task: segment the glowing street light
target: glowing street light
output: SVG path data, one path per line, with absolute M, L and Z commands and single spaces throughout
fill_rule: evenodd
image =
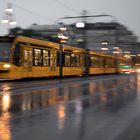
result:
M 9 24 L 12 25 L 16 25 L 18 23 L 15 21 L 9 21 Z
M 6 13 L 7 12 L 12 13 L 13 11 L 12 4 L 11 3 L 7 3 Z
M 4 19 L 0 21 L 2 22 L 0 23 L 7 24 L 8 24 L 9 20 L 8 19 Z
M 119 51 L 113 51 L 113 54 L 119 54 Z
M 119 50 L 119 47 L 113 47 L 114 50 Z
M 101 41 L 101 47 L 102 45 L 101 49 L 103 53 L 108 53 L 106 52 L 110 49 L 107 47 L 108 43 L 107 41 L 103 41 L 102 43 Z
M 130 54 L 132 52 L 128 51 L 124 51 L 125 54 Z
M 110 49 L 103 47 L 100 49 L 104 51 L 106 50 L 106 51 Z
M 108 42 L 104 41 L 106 42 L 102 42 L 101 45 L 108 45 Z
M 63 26 L 64 27 L 60 27 L 60 31 L 63 32 L 67 30 L 67 28 Z
M 78 22 L 77 24 L 76 22 L 76 27 L 79 28 L 85 28 L 85 23 L 83 22 Z
M 13 12 L 12 4 L 11 3 L 7 3 L 4 15 L 3 16 L 3 20 L 2 18 L 1 23 L 9 25 L 16 25 L 17 23 L 15 20 Z M 9 34 L 9 26 L 7 26 L 8 30 L 7 28 Z

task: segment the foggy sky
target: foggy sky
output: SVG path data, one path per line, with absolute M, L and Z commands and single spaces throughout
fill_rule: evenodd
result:
M 78 16 L 81 14 L 82 10 L 86 10 L 88 11 L 88 15 L 105 14 L 109 14 L 115 16 L 119 21 L 121 23 L 125 25 L 138 36 L 140 36 L 140 27 L 139 29 L 140 24 L 140 20 L 139 16 L 140 10 L 140 0 L 37 0 L 8 0 L 13 3 L 14 12 L 17 23 L 17 27 L 18 26 L 25 28 L 29 26 L 33 23 L 36 23 L 41 25 L 44 24 L 52 24 L 56 23 L 57 19 L 58 19 L 65 16 Z M 2 20 L 4 13 L 4 12 L 6 5 L 6 1 L 4 0 L 0 0 L 0 20 Z M 7 27 L 1 23 L 0 24 L 0 35 L 6 33 Z M 91 22 L 95 22 L 100 19 L 95 19 Z

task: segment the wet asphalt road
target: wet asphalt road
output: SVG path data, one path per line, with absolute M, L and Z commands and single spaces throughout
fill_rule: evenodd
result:
M 139 120 L 140 114 L 140 96 L 139 98 L 140 91 L 139 87 L 140 83 L 140 77 L 136 75 L 117 75 L 111 76 L 107 76 L 93 77 L 89 79 L 73 80 L 61 80 L 56 81 L 52 80 L 52 84 L 45 84 L 49 81 L 40 81 L 40 83 L 33 81 L 12 82 L 0 83 L 1 90 L 0 91 L 0 140 L 140 140 L 140 133 L 139 135 L 140 126 Z M 18 88 L 16 91 L 16 86 Z M 29 86 L 32 85 L 32 88 Z

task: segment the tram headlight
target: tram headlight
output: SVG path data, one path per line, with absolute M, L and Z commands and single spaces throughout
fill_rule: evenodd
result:
M 4 64 L 3 67 L 6 68 L 11 68 L 11 65 L 9 64 Z
M 136 69 L 136 72 L 140 74 L 140 69 Z

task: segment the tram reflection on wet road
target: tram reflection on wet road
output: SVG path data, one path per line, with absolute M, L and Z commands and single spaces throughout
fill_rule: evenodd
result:
M 131 120 L 125 118 L 124 120 L 124 115 L 129 115 L 130 115 L 130 119 L 132 118 L 133 111 L 140 106 L 138 95 L 139 90 L 137 87 L 137 75 L 128 75 L 120 77 L 114 76 L 114 78 L 107 79 L 91 80 L 84 83 L 77 83 L 66 86 L 59 86 L 50 88 L 46 90 L 40 90 L 30 92 L 16 93 L 12 93 L 12 91 L 5 91 L 0 97 L 0 140 L 32 140 L 30 139 L 39 140 L 82 140 L 108 140 L 109 137 L 113 139 L 113 133 L 117 133 L 119 136 L 118 128 L 123 129 L 126 125 L 123 121 L 126 119 L 126 123 Z M 135 115 L 140 115 L 140 113 L 138 114 Z M 139 76 L 138 81 L 139 83 Z

